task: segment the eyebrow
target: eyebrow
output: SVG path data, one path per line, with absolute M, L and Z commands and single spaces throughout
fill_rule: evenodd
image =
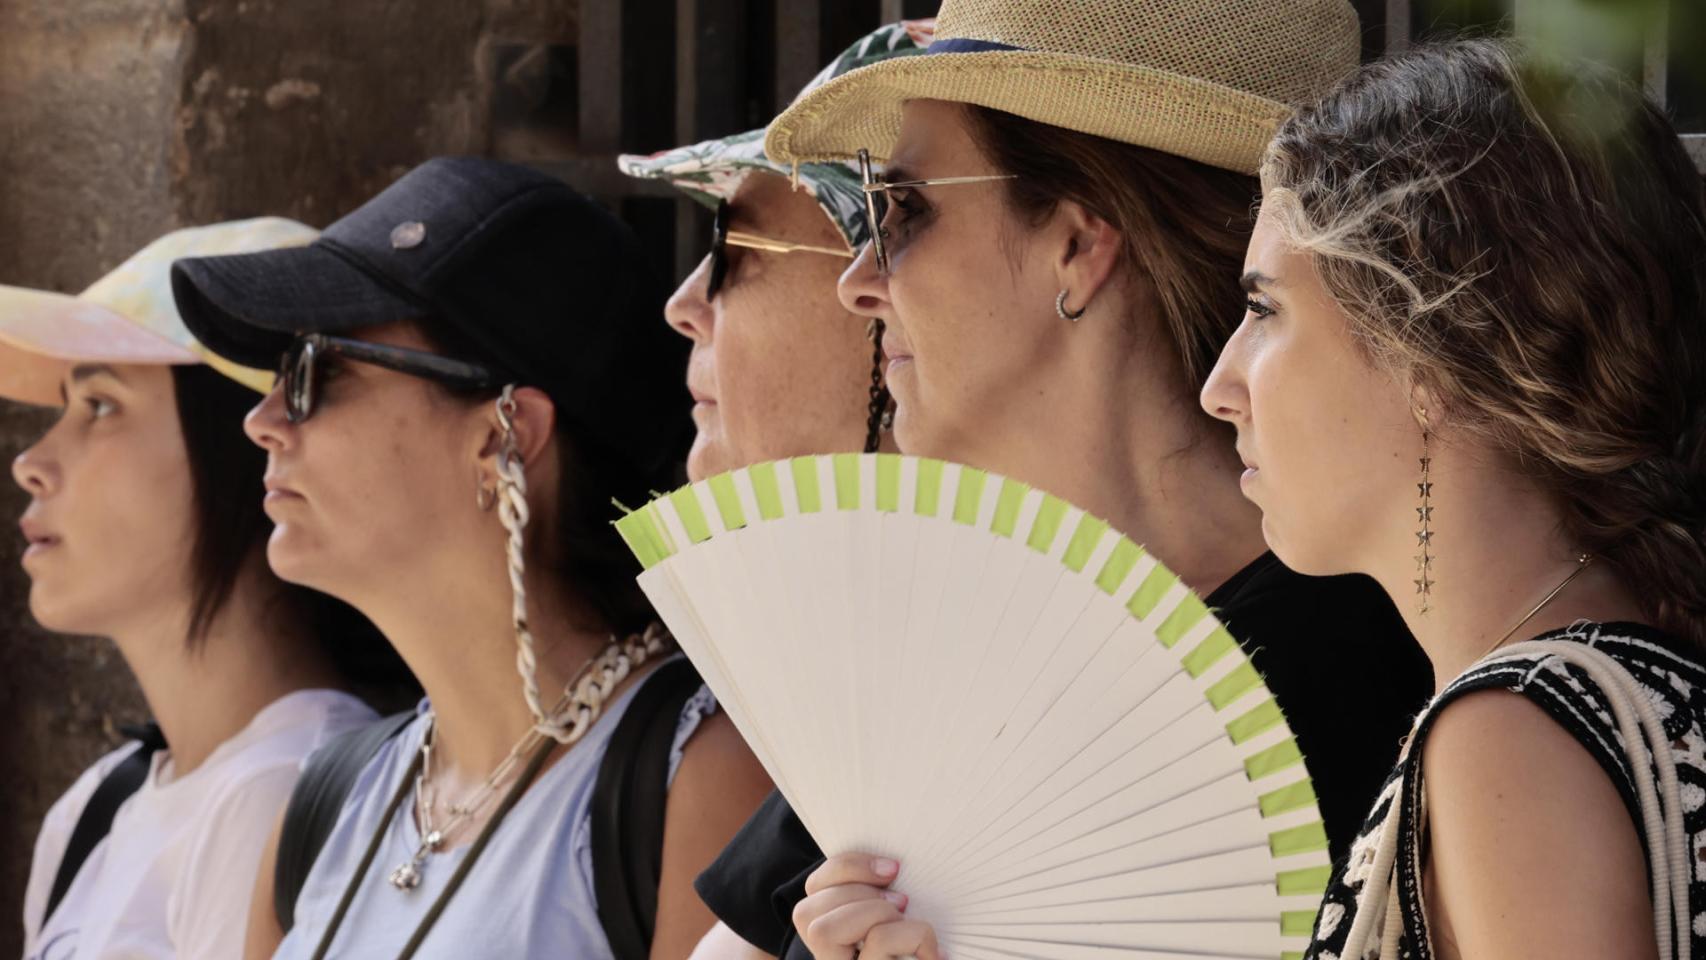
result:
M 107 375 L 124 383 L 124 379 L 111 365 L 100 363 L 80 364 L 72 367 L 69 373 L 70 379 L 74 382 L 80 382 L 101 375 Z
M 1240 278 L 1239 284 L 1246 293 L 1257 293 L 1260 288 L 1265 286 L 1270 287 L 1280 285 L 1276 279 L 1256 270 L 1251 270 L 1244 273 Z
M 69 372 L 69 379 L 74 383 L 80 383 L 94 377 L 103 375 L 111 377 L 121 383 L 125 382 L 123 378 L 111 365 L 96 363 L 94 364 L 79 364 L 72 367 Z M 59 385 L 59 392 L 62 404 L 69 403 L 69 395 L 64 382 Z

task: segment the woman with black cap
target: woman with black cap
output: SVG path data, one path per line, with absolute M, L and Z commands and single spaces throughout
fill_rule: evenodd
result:
M 612 500 L 633 503 L 670 484 L 687 433 L 677 345 L 657 316 L 661 303 L 629 231 L 559 181 L 518 167 L 462 157 L 430 161 L 330 228 L 315 245 L 283 254 L 180 261 L 173 279 L 180 310 L 216 353 L 282 366 L 281 384 L 249 417 L 250 436 L 269 452 L 266 506 L 276 525 L 267 556 L 281 577 L 321 587 L 370 614 L 416 673 L 428 695 L 416 715 L 368 750 L 299 890 L 277 890 L 265 865 L 251 914 L 249 956 L 264 956 L 287 926 L 276 956 L 683 956 L 712 922 L 690 882 L 763 796 L 769 782 L 697 680 L 666 661 L 669 643 L 635 584 L 629 558 L 611 527 Z

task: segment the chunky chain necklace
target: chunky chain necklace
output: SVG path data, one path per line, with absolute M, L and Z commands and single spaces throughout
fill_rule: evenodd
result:
M 442 825 L 433 823 L 438 794 L 432 783 L 432 762 L 437 719 L 429 713 L 429 725 L 420 748 L 413 781 L 415 810 L 421 839 L 413 853 L 387 876 L 396 889 L 408 892 L 419 885 L 424 864 L 464 822 L 484 810 L 498 794 L 499 787 L 512 779 L 520 766 L 548 737 L 541 724 L 530 729 L 473 792 L 448 807 L 449 817 Z M 639 665 L 663 650 L 670 638 L 656 625 L 641 635 L 619 640 L 613 637 L 602 651 L 587 660 L 565 686 L 564 694 L 550 712 L 550 729 L 567 729 L 574 733 L 565 743 L 576 743 L 593 725 L 611 691 Z

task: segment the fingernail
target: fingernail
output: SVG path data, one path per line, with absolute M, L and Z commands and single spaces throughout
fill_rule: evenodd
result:
M 902 893 L 891 891 L 885 891 L 882 895 L 884 899 L 894 905 L 899 909 L 904 911 L 908 899 L 906 895 Z
M 875 858 L 872 862 L 872 868 L 875 874 L 881 877 L 893 877 L 898 873 L 899 865 L 896 861 L 888 858 Z

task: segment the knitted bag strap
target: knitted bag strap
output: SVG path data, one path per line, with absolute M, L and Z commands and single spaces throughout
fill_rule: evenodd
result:
M 1608 654 L 1589 644 L 1565 640 L 1532 640 L 1500 648 L 1481 661 L 1475 669 L 1512 660 L 1531 660 L 1531 671 L 1541 669 L 1551 659 L 1576 667 L 1599 689 L 1615 720 L 1637 795 L 1649 859 L 1654 910 L 1654 930 L 1660 956 L 1691 960 L 1692 943 L 1689 904 L 1689 853 L 1676 762 L 1657 710 L 1628 669 Z M 1399 796 L 1394 798 L 1383 824 L 1371 874 L 1359 897 L 1358 912 L 1342 956 L 1364 958 L 1376 944 L 1382 959 L 1398 957 L 1404 925 L 1393 877 L 1402 834 Z M 1385 911 L 1369 910 L 1377 901 L 1385 905 Z M 1657 770 L 1657 784 L 1647 771 Z M 1375 930 L 1376 915 L 1385 920 Z M 1436 703 L 1449 697 L 1449 688 Z

